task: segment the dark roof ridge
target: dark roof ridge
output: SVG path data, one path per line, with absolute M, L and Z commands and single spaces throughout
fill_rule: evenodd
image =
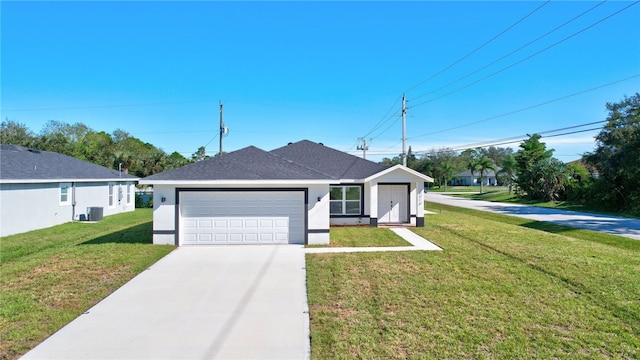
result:
M 268 153 L 283 160 L 301 167 L 314 172 L 320 175 L 325 176 L 331 178 L 333 178 L 333 176 L 329 174 L 327 174 L 317 169 L 312 168 L 307 166 L 303 164 L 284 157 L 280 155 L 273 153 L 269 150 Z
M 306 139 L 295 142 L 291 142 L 284 146 L 272 150 L 270 152 L 291 160 L 325 174 L 329 174 L 331 178 L 339 180 L 346 179 L 364 179 L 387 168 L 387 166 L 329 147 L 321 143 L 317 143 Z

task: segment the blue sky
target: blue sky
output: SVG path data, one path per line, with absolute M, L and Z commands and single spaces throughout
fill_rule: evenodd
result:
M 230 134 L 223 139 L 225 152 L 252 145 L 268 150 L 305 138 L 360 155 L 356 149 L 357 139 L 364 136 L 370 144 L 367 158 L 377 160 L 401 153 L 400 100 L 404 92 L 407 100 L 407 143 L 415 152 L 444 147 L 454 148 L 601 121 L 607 117 L 605 103 L 616 102 L 640 90 L 640 5 L 625 1 L 593 2 L 562 1 L 540 2 L 207 2 L 1 2 L 1 118 L 24 123 L 37 133 L 48 120 L 86 124 L 95 130 L 110 132 L 119 128 L 170 153 L 177 150 L 187 157 L 206 143 L 208 155 L 218 151 L 219 102 L 224 103 L 224 119 Z M 594 149 L 595 130 L 543 139 L 561 161 L 571 161 Z M 547 133 L 554 135 L 600 127 L 603 123 Z M 501 60 L 495 61 L 529 43 L 526 47 Z

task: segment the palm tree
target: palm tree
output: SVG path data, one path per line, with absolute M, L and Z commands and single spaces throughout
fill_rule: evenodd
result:
M 472 157 L 468 159 L 467 164 L 467 168 L 470 172 L 471 176 L 471 185 L 473 185 L 475 172 L 479 170 L 479 163 L 478 159 Z
M 505 182 L 508 186 L 509 194 L 511 194 L 517 168 L 517 164 L 513 155 L 511 155 L 503 160 L 502 165 L 502 169 L 497 173 L 505 178 Z
M 477 166 L 480 173 L 480 184 L 481 188 L 480 192 L 483 193 L 483 185 L 485 172 L 488 170 L 492 170 L 496 171 L 496 166 L 492 159 L 486 156 L 482 156 L 477 162 Z
M 447 184 L 455 170 L 451 162 L 445 162 L 441 164 L 440 169 L 441 174 L 444 179 L 444 190 L 446 193 L 447 189 Z

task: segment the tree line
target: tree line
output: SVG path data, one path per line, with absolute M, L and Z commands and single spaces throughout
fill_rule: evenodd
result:
M 138 177 L 144 177 L 183 166 L 197 160 L 204 158 L 203 152 L 205 148 L 199 149 L 189 160 L 177 152 L 169 154 L 149 143 L 145 143 L 124 130 L 118 129 L 109 134 L 103 131 L 95 131 L 83 123 L 70 124 L 53 120 L 46 123 L 40 133 L 36 134 L 24 124 L 6 119 L 0 126 L 0 143 L 18 145 L 43 151 L 49 151 L 63 154 L 113 169 L 121 170 Z
M 607 103 L 608 116 L 607 122 L 596 137 L 596 147 L 593 152 L 586 153 L 579 161 L 566 164 L 553 157 L 554 149 L 547 149 L 539 134 L 532 134 L 517 149 L 494 147 L 471 149 L 458 152 L 450 148 L 433 149 L 419 156 L 413 153 L 410 146 L 407 156 L 407 166 L 434 178 L 436 186 L 446 186 L 455 182 L 455 175 L 466 170 L 470 171 L 472 178 L 477 175 L 481 184 L 490 171 L 494 171 L 498 181 L 516 192 L 517 196 L 539 201 L 568 200 L 604 210 L 624 211 L 640 215 L 640 93 L 616 103 Z M 81 123 L 71 124 L 55 121 L 48 122 L 38 135 L 23 124 L 5 119 L 0 126 L 0 144 L 14 144 L 45 151 L 58 152 L 110 168 L 119 169 L 139 177 L 144 177 L 208 158 L 203 147 L 198 147 L 189 160 L 176 151 L 170 154 L 119 129 L 110 134 L 103 131 L 96 131 Z M 402 163 L 401 156 L 392 158 L 385 158 L 380 162 L 389 165 Z
M 621 102 L 605 104 L 608 111 L 607 121 L 596 138 L 596 148 L 591 152 L 585 153 L 580 160 L 566 164 L 552 156 L 554 149 L 547 149 L 539 134 L 533 134 L 520 144 L 518 150 L 514 152 L 511 148 L 490 147 L 473 149 L 457 152 L 450 148 L 433 149 L 418 157 L 409 149 L 407 157 L 407 166 L 434 178 L 436 186 L 446 186 L 455 182 L 455 175 L 466 170 L 470 170 L 472 178 L 478 175 L 481 185 L 489 170 L 495 171 L 497 180 L 515 191 L 518 196 L 532 200 L 545 201 L 570 200 L 596 209 L 628 212 L 640 216 L 640 93 L 629 97 L 625 97 Z M 390 165 L 401 163 L 401 156 L 391 158 L 383 158 L 382 163 Z

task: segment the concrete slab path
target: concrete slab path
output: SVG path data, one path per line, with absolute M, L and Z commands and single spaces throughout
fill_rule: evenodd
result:
M 29 352 L 22 359 L 308 359 L 310 355 L 308 306 L 306 296 L 306 278 L 304 249 L 301 245 L 259 246 L 237 246 L 180 247 L 139 275 Z
M 441 248 L 406 228 L 398 227 L 394 227 L 389 229 L 413 245 L 411 246 L 379 247 L 329 247 L 309 248 L 305 249 L 305 253 L 341 253 L 364 252 L 404 251 L 425 251 L 442 250 Z
M 537 221 L 544 221 L 566 226 L 586 229 L 603 232 L 640 240 L 640 220 L 620 217 L 553 209 L 515 204 L 501 203 L 467 199 L 463 198 L 448 196 L 444 194 L 429 192 L 426 197 L 427 209 L 429 208 L 428 202 L 431 202 L 498 213 L 525 218 Z

